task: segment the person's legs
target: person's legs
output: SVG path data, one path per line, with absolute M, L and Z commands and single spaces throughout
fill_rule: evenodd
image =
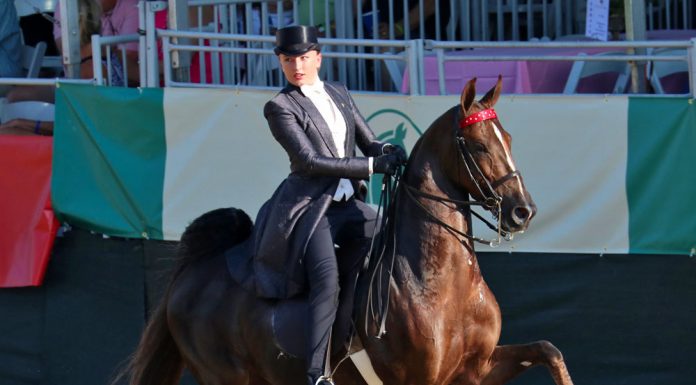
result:
M 304 258 L 305 270 L 309 285 L 308 321 L 309 325 L 306 362 L 308 384 L 314 385 L 317 379 L 323 374 L 330 334 L 337 313 L 339 289 L 339 266 L 333 244 L 338 243 L 348 253 L 342 253 L 341 267 L 340 271 L 343 277 L 353 277 L 362 264 L 363 259 L 369 249 L 369 243 L 376 224 L 376 213 L 368 205 L 356 200 L 340 203 L 332 203 L 325 216 L 319 223 L 308 243 Z M 350 313 L 341 316 L 342 325 L 337 328 L 343 331 L 349 326 Z M 344 281 L 347 290 L 354 291 L 354 283 L 348 278 Z
M 330 332 L 335 318 L 338 301 L 338 268 L 329 221 L 324 217 L 319 223 L 308 243 L 304 259 L 306 273 L 309 284 L 308 319 L 309 327 L 308 331 L 306 365 L 308 380 L 308 384 L 313 385 L 319 377 L 323 375 L 326 352 L 329 341 Z
M 351 252 L 340 253 L 341 259 L 338 261 L 340 274 L 347 273 L 354 269 L 357 265 L 361 265 L 369 249 L 377 225 L 377 214 L 370 206 L 363 202 L 355 199 L 351 199 L 339 208 L 332 204 L 327 213 L 332 229 L 334 229 L 334 242 L 339 245 L 342 249 L 350 249 Z M 341 210 L 339 215 L 334 214 L 333 211 Z
M 336 233 L 333 241 L 340 246 L 337 253 L 340 288 L 340 302 L 333 328 L 336 344 L 331 348 L 340 349 L 341 345 L 347 342 L 351 329 L 353 308 L 358 274 L 369 251 L 376 224 L 376 212 L 364 202 L 356 200 L 351 200 L 343 204 L 339 215 L 333 215 L 331 208 L 328 216 L 332 226 Z

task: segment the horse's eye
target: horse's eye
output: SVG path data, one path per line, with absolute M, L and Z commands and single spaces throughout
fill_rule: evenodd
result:
M 483 153 L 487 152 L 487 148 L 484 144 L 477 142 L 472 142 L 470 146 L 471 146 L 470 149 L 473 153 Z

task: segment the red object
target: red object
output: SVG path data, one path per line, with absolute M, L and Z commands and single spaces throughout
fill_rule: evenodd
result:
M 42 283 L 59 223 L 55 218 L 50 202 L 50 190 L 52 147 L 53 141 L 52 137 L 38 136 L 19 136 L 1 135 L 0 141 L 0 287 L 38 286 Z
M 194 52 L 191 57 L 190 80 L 193 83 L 198 83 L 211 84 L 213 81 L 212 66 L 211 53 L 207 51 L 204 55 L 204 63 L 205 79 L 202 80 L 200 74 L 200 62 L 199 58 L 200 52 Z M 155 27 L 159 29 L 166 29 L 168 24 L 167 19 L 167 10 L 163 10 L 155 13 Z M 158 58 L 161 62 L 163 59 L 162 40 L 157 40 L 158 52 Z M 209 40 L 205 39 L 204 44 L 205 46 L 209 46 Z M 222 58 L 220 58 L 220 68 L 222 68 Z M 222 78 L 222 73 L 220 73 L 221 81 L 225 81 Z
M 484 120 L 493 119 L 497 118 L 497 115 L 494 109 L 486 109 L 473 114 L 472 114 L 461 120 L 459 124 L 461 129 L 465 127 Z

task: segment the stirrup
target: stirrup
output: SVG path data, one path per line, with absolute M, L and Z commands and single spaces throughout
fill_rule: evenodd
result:
M 314 385 L 335 385 L 331 378 L 326 376 L 320 376 L 316 381 Z

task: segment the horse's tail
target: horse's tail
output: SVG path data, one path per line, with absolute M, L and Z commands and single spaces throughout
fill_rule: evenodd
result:
M 195 219 L 186 229 L 181 238 L 179 246 L 179 266 L 182 267 L 193 261 L 209 256 L 216 255 L 247 239 L 251 233 L 254 224 L 249 217 L 243 210 L 234 208 L 220 208 L 206 213 Z
M 120 384 L 125 377 L 130 385 L 172 385 L 178 383 L 184 367 L 182 356 L 170 331 L 167 319 L 167 299 L 177 277 L 186 265 L 199 259 L 209 256 L 216 255 L 248 238 L 253 227 L 253 223 L 249 217 L 243 210 L 232 208 L 223 208 L 208 212 L 195 219 L 186 229 L 181 238 L 178 253 L 178 265 L 175 269 L 165 297 L 155 311 L 148 323 L 141 338 L 137 349 L 131 357 L 127 365 L 118 375 L 112 384 Z
M 170 385 L 177 384 L 182 374 L 184 365 L 181 354 L 171 334 L 167 321 L 166 302 L 162 302 L 153 314 L 144 331 L 137 349 L 131 358 L 127 366 L 112 384 L 120 383 L 122 377 L 128 377 L 129 385 Z

